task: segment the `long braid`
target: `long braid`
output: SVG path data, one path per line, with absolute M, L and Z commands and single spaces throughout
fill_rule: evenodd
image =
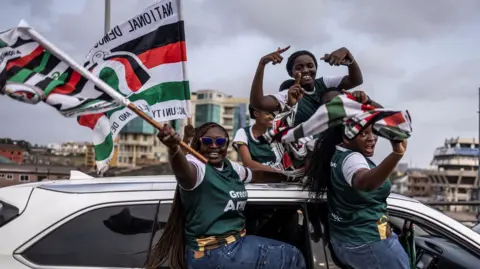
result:
M 321 198 L 327 190 L 327 188 L 330 184 L 331 174 L 331 160 L 336 149 L 336 146 L 342 143 L 343 139 L 343 126 L 339 126 L 334 128 L 327 130 L 320 139 L 316 142 L 311 161 L 312 162 L 307 173 L 308 179 L 305 187 L 309 189 L 310 195 L 314 198 Z
M 185 247 L 186 243 L 184 230 L 185 228 L 185 219 L 184 208 L 180 197 L 179 188 L 177 184 L 170 214 L 162 235 L 152 251 L 149 264 L 147 265 L 147 269 L 155 269 L 167 261 L 169 262 L 170 268 L 177 269 L 186 269 L 185 258 Z M 216 123 L 212 122 L 208 122 L 195 129 L 195 132 L 191 142 L 191 146 L 195 151 L 199 151 L 201 146 L 201 138 L 210 128 L 218 127 L 225 131 L 228 140 L 228 132 L 223 127 Z

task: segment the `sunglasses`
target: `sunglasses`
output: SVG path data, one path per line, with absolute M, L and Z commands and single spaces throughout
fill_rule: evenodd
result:
M 219 147 L 221 147 L 228 143 L 228 139 L 224 137 L 210 138 L 212 137 L 203 137 L 199 140 L 205 145 L 210 146 L 214 144 Z

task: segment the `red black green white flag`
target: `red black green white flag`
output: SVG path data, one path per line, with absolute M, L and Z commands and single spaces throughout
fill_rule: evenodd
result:
M 128 99 L 158 122 L 190 117 L 190 92 L 186 72 L 186 53 L 184 24 L 180 12 L 180 0 L 160 0 L 145 9 L 141 13 L 114 27 L 91 48 L 84 62 L 84 67 Z M 113 155 L 114 149 L 114 139 L 124 125 L 138 116 L 129 109 L 115 101 L 111 96 L 100 89 L 92 82 L 75 71 L 51 51 L 46 50 L 19 27 L 0 33 L 0 90 L 5 94 L 17 100 L 32 103 L 42 101 L 54 107 L 65 116 L 78 116 L 78 123 L 93 130 L 97 168 L 104 171 Z

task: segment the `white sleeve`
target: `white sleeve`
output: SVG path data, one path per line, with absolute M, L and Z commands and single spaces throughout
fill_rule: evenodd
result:
M 365 157 L 361 154 L 357 152 L 352 152 L 354 153 L 349 154 L 344 160 L 342 164 L 342 171 L 345 179 L 350 186 L 352 186 L 352 183 L 353 177 L 357 172 L 358 170 L 363 169 L 370 169 L 369 165 Z
M 232 146 L 237 150 L 238 150 L 238 145 L 240 144 L 244 144 L 248 145 L 248 138 L 244 128 L 240 128 L 236 133 L 232 142 Z
M 336 88 L 338 87 L 345 76 L 329 76 L 327 77 L 322 77 L 324 83 L 327 88 Z
M 233 161 L 230 161 L 234 170 L 236 171 L 239 176 L 241 181 L 246 184 L 247 183 L 251 182 L 252 178 L 252 172 L 250 169 L 243 166 Z
M 180 187 L 185 190 L 189 191 L 193 190 L 201 184 L 204 178 L 205 174 L 205 168 L 206 168 L 205 164 L 196 158 L 192 155 L 191 154 L 187 154 L 186 157 L 187 161 L 195 166 L 196 168 L 197 173 L 196 178 L 196 183 L 194 187 L 190 189 L 186 189 L 184 188 L 179 184 Z
M 278 92 L 271 95 L 269 95 L 273 97 L 276 99 L 280 106 L 282 111 L 283 111 L 288 102 L 288 89 Z

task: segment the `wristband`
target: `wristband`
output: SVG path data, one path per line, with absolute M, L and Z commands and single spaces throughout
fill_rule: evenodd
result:
M 392 151 L 392 153 L 398 156 L 404 156 L 404 152 L 400 153 L 395 151 Z

